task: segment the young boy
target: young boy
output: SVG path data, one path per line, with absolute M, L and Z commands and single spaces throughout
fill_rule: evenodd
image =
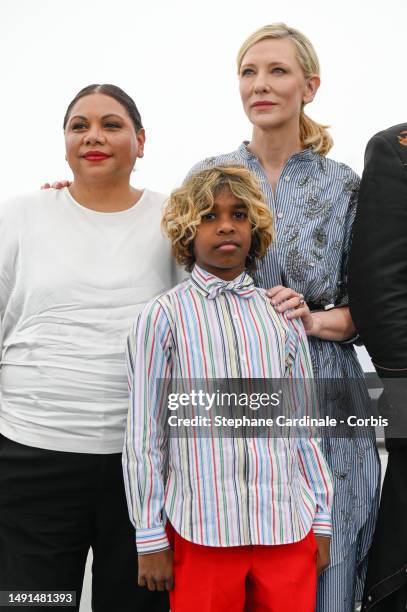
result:
M 175 257 L 191 274 L 190 278 L 147 304 L 129 338 L 128 357 L 131 403 L 123 462 L 130 515 L 135 526 L 139 558 L 139 583 L 151 589 L 170 590 L 172 612 L 216 612 L 235 611 L 314 612 L 317 572 L 328 566 L 331 525 L 332 484 L 329 470 L 316 442 L 309 438 L 288 439 L 264 437 L 169 436 L 167 399 L 158 387 L 158 380 L 181 379 L 261 379 L 313 377 L 305 333 L 301 322 L 277 313 L 262 289 L 257 289 L 247 271 L 254 269 L 256 259 L 263 257 L 272 241 L 272 218 L 253 175 L 241 166 L 228 166 L 206 169 L 190 177 L 170 198 L 162 224 L 172 243 Z

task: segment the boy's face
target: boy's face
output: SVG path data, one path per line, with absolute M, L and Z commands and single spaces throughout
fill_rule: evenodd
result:
M 226 187 L 215 199 L 215 203 L 211 212 L 205 215 L 197 229 L 193 247 L 196 263 L 208 272 L 225 280 L 231 280 L 243 272 L 245 268 L 245 262 L 251 246 L 251 224 L 248 217 L 246 204 L 238 200 Z

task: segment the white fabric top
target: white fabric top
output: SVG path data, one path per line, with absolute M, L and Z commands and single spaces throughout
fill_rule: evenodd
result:
M 67 189 L 35 192 L 0 204 L 0 288 L 1 350 L 0 387 L 1 391 L 0 433 L 20 443 L 45 449 L 89 453 L 121 453 L 128 406 L 128 391 L 124 358 L 126 337 L 137 315 L 147 301 L 176 284 L 178 272 L 171 256 L 170 242 L 161 234 L 160 223 L 165 196 L 146 190 L 135 206 L 122 212 L 104 213 L 88 209 L 75 202 Z

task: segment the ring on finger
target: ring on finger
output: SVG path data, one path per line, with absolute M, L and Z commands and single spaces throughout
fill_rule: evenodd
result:
M 299 297 L 299 302 L 297 306 L 294 308 L 297 309 L 303 307 L 305 303 L 304 295 L 302 294 L 301 294 L 297 297 Z

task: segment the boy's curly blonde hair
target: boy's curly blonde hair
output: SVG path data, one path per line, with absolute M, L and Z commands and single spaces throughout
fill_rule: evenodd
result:
M 193 244 L 197 229 L 204 215 L 208 214 L 214 206 L 216 197 L 225 189 L 229 190 L 236 198 L 246 204 L 248 217 L 252 227 L 252 238 L 250 250 L 246 262 L 246 269 L 251 270 L 255 268 L 256 259 L 263 258 L 274 238 L 273 223 L 272 215 L 266 203 L 265 198 L 256 177 L 245 167 L 241 165 L 226 165 L 224 166 L 213 166 L 199 171 L 188 177 L 181 187 L 172 192 L 167 203 L 162 220 L 162 229 L 172 242 L 173 253 L 178 263 L 182 265 L 190 272 L 194 266 L 195 260 L 193 249 Z

